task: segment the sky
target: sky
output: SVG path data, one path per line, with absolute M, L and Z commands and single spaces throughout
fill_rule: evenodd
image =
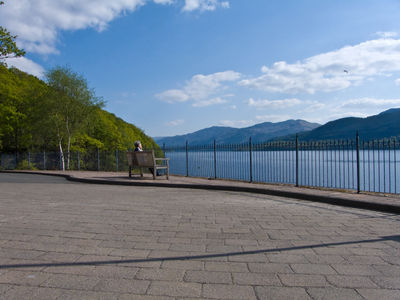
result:
M 6 3 L 0 7 L 0 24 L 17 36 L 17 44 L 27 52 L 25 57 L 8 59 L 6 63 L 45 80 L 45 72 L 57 66 L 66 66 L 84 77 L 97 95 L 106 101 L 105 109 L 128 122 L 137 126 L 153 137 L 180 135 L 213 126 L 245 127 L 264 122 L 278 122 L 290 119 L 300 119 L 321 124 L 348 116 L 365 117 L 379 113 L 390 108 L 400 107 L 400 0 L 126 0 L 2 0 Z

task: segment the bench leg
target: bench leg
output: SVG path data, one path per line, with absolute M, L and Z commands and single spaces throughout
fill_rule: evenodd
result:
M 129 166 L 129 176 L 131 179 L 132 172 L 132 168 L 133 167 Z

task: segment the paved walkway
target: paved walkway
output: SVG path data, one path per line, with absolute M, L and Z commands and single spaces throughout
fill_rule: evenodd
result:
M 287 185 L 278 185 L 244 182 L 225 180 L 219 180 L 178 176 L 170 176 L 170 180 L 166 180 L 164 176 L 157 177 L 157 180 L 153 180 L 151 175 L 145 175 L 142 179 L 138 174 L 129 178 L 126 172 L 102 172 L 80 171 L 35 171 L 34 173 L 65 176 L 71 180 L 92 183 L 98 183 L 118 185 L 152 186 L 180 188 L 184 188 L 246 192 L 279 196 L 343 206 L 367 209 L 378 211 L 400 214 L 400 195 L 369 193 L 364 193 L 358 194 L 353 191 L 328 190 L 298 187 Z
M 48 184 L 42 179 L 34 181 L 37 175 L 0 173 L 0 299 L 400 299 L 400 215 L 331 205 L 257 193 L 236 192 L 229 188 L 225 190 L 204 190 L 190 186 L 208 184 L 244 187 L 249 184 L 173 177 L 169 182 L 160 178 L 156 183 L 170 187 L 155 187 L 153 180 L 128 179 L 120 174 L 68 173 L 76 178 L 107 183 L 133 183 L 147 186 L 100 184 L 85 184 L 52 177 Z M 172 184 L 186 185 L 187 189 L 177 188 Z M 277 190 L 289 188 L 275 186 Z M 322 192 L 311 190 L 311 194 Z

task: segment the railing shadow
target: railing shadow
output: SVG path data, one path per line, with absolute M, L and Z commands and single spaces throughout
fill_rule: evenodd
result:
M 12 264 L 0 265 L 0 269 L 7 269 L 30 268 L 54 267 L 77 266 L 95 266 L 117 264 L 122 264 L 166 261 L 172 261 L 193 260 L 233 256 L 250 255 L 255 254 L 276 252 L 293 251 L 297 250 L 318 248 L 357 244 L 362 244 L 386 241 L 391 241 L 400 242 L 400 235 L 395 235 L 393 236 L 386 236 L 375 239 L 328 243 L 280 248 L 254 250 L 250 251 L 234 252 L 210 254 L 187 256 L 161 257 L 155 258 L 128 259 L 124 260 L 94 261 L 72 262 L 46 263 L 18 264 Z

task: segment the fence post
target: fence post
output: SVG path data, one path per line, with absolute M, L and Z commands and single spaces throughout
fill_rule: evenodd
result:
M 217 177 L 217 173 L 216 162 L 216 140 L 214 139 L 213 147 L 214 155 L 214 179 L 218 178 Z
M 356 135 L 356 152 L 357 166 L 356 164 L 357 172 L 357 193 L 360 193 L 360 151 L 359 134 L 357 130 Z
M 77 152 L 78 169 L 80 172 L 80 160 L 79 149 Z
M 44 150 L 43 153 L 43 169 L 46 170 L 46 155 Z
M 187 178 L 189 176 L 188 161 L 188 141 L 186 141 L 186 174 Z
M 99 148 L 97 148 L 97 171 L 100 171 L 100 157 L 99 154 L 100 156 L 99 152 Z
M 249 141 L 249 150 L 250 166 L 250 182 L 253 182 L 252 161 L 252 140 L 250 136 Z
M 119 171 L 118 166 L 119 163 L 118 158 L 119 158 L 118 155 L 118 149 L 116 149 L 116 172 L 118 172 Z
M 298 134 L 296 134 L 295 148 L 296 150 L 296 171 L 295 169 L 296 173 L 296 187 L 300 186 L 299 185 L 299 149 L 298 138 Z
M 30 156 L 30 151 L 28 151 L 28 169 L 31 169 L 31 164 L 30 161 L 31 163 Z

